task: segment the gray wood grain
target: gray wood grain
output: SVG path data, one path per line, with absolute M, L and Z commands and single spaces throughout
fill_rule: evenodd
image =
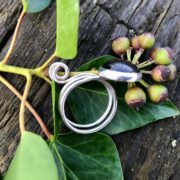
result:
M 180 45 L 180 0 L 174 0 L 98 0 L 93 2 L 92 0 L 81 0 L 81 17 L 79 39 L 79 52 L 76 60 L 69 62 L 69 66 L 74 69 L 91 59 L 101 55 L 111 53 L 111 41 L 118 36 L 125 36 L 130 28 L 138 33 L 149 31 L 154 32 L 157 39 L 156 46 L 169 46 L 176 51 L 176 63 L 179 69 L 180 63 L 180 53 L 179 49 Z M 116 143 L 122 162 L 125 178 L 129 180 L 166 180 L 170 179 L 172 180 L 179 179 L 180 175 L 179 153 L 180 147 L 180 138 L 179 140 L 180 128 L 179 117 L 168 119 L 151 124 L 139 129 L 124 133 L 113 137 Z M 43 63 L 50 55 L 54 51 L 55 45 L 55 3 L 53 1 L 50 7 L 41 13 L 26 16 L 22 24 L 14 52 L 10 59 L 10 63 L 17 66 L 28 67 L 35 67 Z M 19 141 L 19 129 L 18 125 L 19 101 L 4 85 L 0 84 L 0 153 L 0 169 L 2 173 L 6 170 L 17 144 Z M 19 15 L 22 9 L 20 1 L 14 0 L 0 0 L 0 58 L 2 59 L 8 48 Z M 28 100 L 30 101 L 50 128 L 52 123 L 50 88 L 43 80 L 35 78 L 31 90 Z M 180 71 L 178 69 L 178 76 L 174 82 L 168 84 L 171 94 L 170 98 L 174 101 L 177 106 L 180 107 L 179 84 Z M 22 77 L 4 73 L 3 76 L 7 78 L 19 91 L 23 92 L 24 80 Z M 27 128 L 37 133 L 42 133 L 38 125 L 31 114 L 27 110 L 26 115 Z M 173 148 L 172 144 L 173 139 L 177 141 L 177 145 Z

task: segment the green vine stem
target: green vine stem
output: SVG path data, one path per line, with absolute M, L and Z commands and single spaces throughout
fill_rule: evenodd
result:
M 55 60 L 55 58 L 57 58 L 55 54 L 56 53 L 52 54 L 48 60 L 42 65 L 36 69 L 37 73 L 38 71 L 40 75 L 47 67 L 51 62 Z
M 43 131 L 49 140 L 52 136 L 52 135 L 49 131 L 45 125 L 43 121 L 36 111 L 28 101 L 26 101 L 25 104 L 26 106 L 33 115 L 39 124 Z M 9 89 L 22 101 L 23 97 L 16 89 L 14 86 L 9 83 L 6 79 L 1 76 L 0 77 L 0 81 Z
M 82 73 L 90 73 L 98 75 L 99 73 L 99 71 L 94 69 L 93 69 L 89 71 L 84 71 L 74 72 L 70 72 L 70 75 L 68 76 L 72 77 L 78 75 Z M 64 72 L 60 72 L 57 74 L 61 75 L 64 75 Z
M 22 99 L 20 107 L 19 118 L 19 122 L 21 133 L 25 131 L 25 121 L 24 117 L 25 105 L 29 91 L 31 86 L 32 77 L 29 73 L 27 76 L 26 74 L 26 83 L 25 88 Z
M 17 23 L 14 33 L 10 46 L 8 51 L 5 57 L 2 61 L 1 63 L 4 64 L 6 64 L 8 61 L 13 51 L 17 37 L 21 24 L 23 19 L 26 14 L 26 13 L 24 10 L 22 11 Z

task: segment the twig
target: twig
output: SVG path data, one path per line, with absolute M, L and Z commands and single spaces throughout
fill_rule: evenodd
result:
M 55 56 L 57 55 L 53 54 L 48 58 L 50 59 L 47 59 L 45 63 L 36 69 L 37 72 L 42 73 L 52 61 L 55 61 L 53 60 L 57 57 Z
M 37 121 L 41 127 L 43 131 L 47 137 L 49 140 L 52 135 L 51 134 L 45 125 L 43 121 L 36 111 L 28 101 L 26 101 L 25 104 L 26 106 L 29 110 L 34 116 Z M 23 99 L 23 96 L 18 92 L 14 86 L 9 83 L 6 79 L 1 76 L 0 77 L 0 81 L 9 89 L 21 100 Z
M 17 37 L 21 24 L 24 17 L 26 13 L 24 10 L 22 11 L 17 23 L 14 33 L 10 46 L 8 51 L 5 57 L 2 61 L 1 63 L 6 64 L 8 61 L 13 51 Z
M 25 130 L 25 120 L 24 118 L 25 104 L 31 85 L 32 77 L 30 74 L 26 76 L 26 80 L 27 80 L 25 87 L 25 88 L 22 99 L 20 107 L 19 119 L 19 123 L 21 132 L 24 132 Z

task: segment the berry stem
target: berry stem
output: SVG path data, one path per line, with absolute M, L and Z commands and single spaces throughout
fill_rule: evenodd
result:
M 126 52 L 128 61 L 131 61 L 132 48 L 130 48 L 132 47 L 128 48 Z
M 141 70 L 141 73 L 146 74 L 150 74 L 151 76 L 152 72 L 153 71 L 149 71 Z
M 133 60 L 132 61 L 133 64 L 138 64 L 139 62 L 139 60 L 144 51 L 144 49 L 138 49 L 140 50 L 136 51 L 136 55 L 135 53 Z
M 135 83 L 131 82 L 129 82 L 128 85 L 128 89 L 134 87 L 135 85 Z
M 18 34 L 20 27 L 24 17 L 26 14 L 27 13 L 23 10 L 21 13 L 16 26 L 12 40 L 8 51 L 1 63 L 4 64 L 6 64 L 8 61 L 13 51 L 15 44 Z
M 141 69 L 151 65 L 155 63 L 155 61 L 151 59 L 148 60 L 138 65 L 138 68 Z
M 138 81 L 145 87 L 148 88 L 150 86 L 147 82 L 142 79 L 143 80 Z
M 32 77 L 29 73 L 27 76 L 26 74 L 26 83 L 25 88 L 22 99 L 20 107 L 19 120 L 19 122 L 21 133 L 25 131 L 25 121 L 24 117 L 25 105 L 28 94 L 31 86 Z
M 28 101 L 26 101 L 25 104 L 26 106 L 33 115 L 41 127 L 43 131 L 47 137 L 49 140 L 51 136 L 52 137 L 51 133 L 49 131 L 45 125 L 43 121 L 36 111 Z M 15 87 L 8 82 L 4 77 L 0 76 L 0 81 L 10 90 L 22 101 L 23 97 L 20 93 L 20 92 L 17 91 Z

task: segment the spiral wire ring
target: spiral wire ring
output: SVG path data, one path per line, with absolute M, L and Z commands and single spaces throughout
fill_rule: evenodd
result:
M 77 133 L 82 134 L 90 134 L 99 131 L 105 127 L 110 123 L 114 116 L 116 112 L 117 106 L 117 100 L 115 92 L 113 88 L 109 83 L 102 79 L 97 75 L 90 73 L 82 73 L 80 74 L 67 79 L 70 73 L 68 67 L 63 63 L 58 63 L 55 63 L 50 67 L 49 72 L 50 78 L 56 82 L 60 84 L 65 84 L 61 91 L 59 101 L 59 110 L 63 121 L 68 128 Z M 77 87 L 85 83 L 89 82 L 91 81 L 97 81 L 103 84 L 105 87 L 107 91 L 109 99 L 108 100 L 108 104 L 106 109 L 104 113 L 99 119 L 92 123 L 88 124 L 78 124 L 74 122 L 67 118 L 65 111 L 65 105 L 68 95 Z M 60 76 L 56 73 L 61 69 L 59 68 L 63 68 L 65 72 L 65 75 L 61 76 Z

